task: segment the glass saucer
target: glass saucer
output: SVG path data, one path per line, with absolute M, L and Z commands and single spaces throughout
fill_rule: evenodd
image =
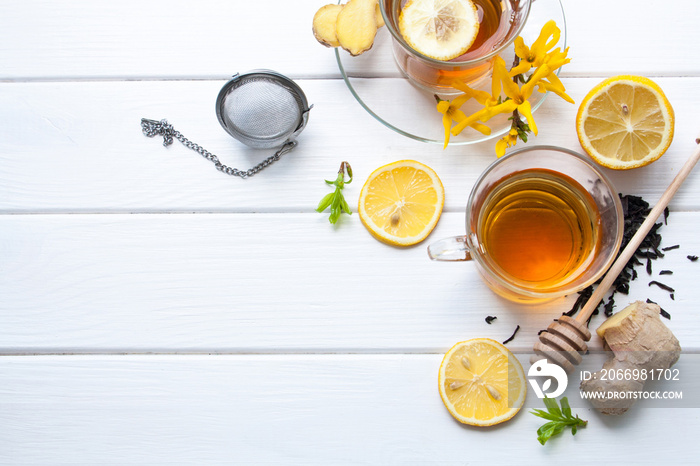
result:
M 372 49 L 356 57 L 339 48 L 335 49 L 336 59 L 343 78 L 354 97 L 367 112 L 385 126 L 409 138 L 428 143 L 444 144 L 444 129 L 441 116 L 436 109 L 436 101 L 434 95 L 413 85 L 400 71 L 394 60 L 390 33 L 383 26 L 378 32 Z M 532 44 L 547 21 L 554 20 L 562 32 L 558 46 L 564 49 L 566 45 L 566 24 L 563 8 L 559 0 L 533 0 L 527 22 L 521 33 L 527 45 Z M 509 115 L 498 115 L 487 122 L 492 134 L 487 136 L 470 128 L 465 129 L 460 135 L 451 137 L 449 145 L 464 145 L 477 143 L 501 136 L 509 130 L 511 123 L 508 119 Z M 529 99 L 534 113 L 543 102 L 547 95 L 536 91 Z M 471 87 L 490 92 L 490 75 Z M 513 45 L 501 54 L 509 68 L 514 59 Z M 466 103 L 461 109 L 468 115 L 479 109 L 477 104 L 472 101 Z M 444 98 L 451 100 L 454 96 Z

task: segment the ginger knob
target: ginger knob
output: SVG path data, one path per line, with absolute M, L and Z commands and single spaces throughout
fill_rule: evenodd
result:
M 589 393 L 589 401 L 600 411 L 605 414 L 618 415 L 627 411 L 635 403 L 635 397 L 620 395 L 624 392 L 638 392 L 642 390 L 651 370 L 668 369 L 679 360 L 681 349 L 678 341 L 671 331 L 660 319 L 660 310 L 659 305 L 638 301 L 631 304 L 605 321 L 597 330 L 597 334 L 604 339 L 606 346 L 613 352 L 614 357 L 605 362 L 601 371 L 592 374 L 591 378 L 580 383 L 580 390 Z M 626 374 L 623 378 L 604 376 L 612 372 Z M 626 381 L 628 373 L 632 378 Z
M 341 47 L 354 56 L 360 55 L 372 47 L 378 29 L 384 26 L 384 20 L 377 0 L 350 0 L 345 4 L 329 4 L 321 7 L 314 16 L 312 24 L 313 34 L 317 41 L 328 47 Z

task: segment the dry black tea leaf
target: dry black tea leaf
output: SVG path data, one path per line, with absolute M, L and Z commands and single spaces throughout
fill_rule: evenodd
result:
M 678 245 L 671 246 L 666 248 L 660 248 L 662 238 L 658 230 L 666 223 L 669 215 L 668 209 L 665 209 L 663 222 L 654 224 L 637 249 L 613 283 L 611 293 L 606 301 L 601 302 L 605 315 L 609 318 L 613 313 L 615 293 L 629 294 L 630 282 L 639 277 L 635 267 L 644 265 L 648 274 L 652 274 L 652 261 L 664 257 L 663 251 L 678 249 Z M 623 238 L 620 248 L 621 253 L 644 221 L 651 210 L 649 204 L 639 196 L 627 195 L 620 195 L 624 216 Z M 579 292 L 579 296 L 571 309 L 563 315 L 572 316 L 578 312 L 592 294 L 594 286 L 601 282 L 602 277 L 598 282 Z M 601 304 L 592 312 L 592 316 L 598 314 Z M 647 259 L 643 263 L 641 259 Z
M 503 342 L 504 345 L 508 343 L 513 340 L 520 329 L 520 327 L 521 326 L 517 325 L 515 330 L 511 336 Z

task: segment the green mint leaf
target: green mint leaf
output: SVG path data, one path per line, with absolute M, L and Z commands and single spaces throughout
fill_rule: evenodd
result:
M 547 411 L 536 409 L 530 412 L 539 417 L 549 420 L 537 430 L 537 439 L 543 446 L 549 438 L 562 432 L 566 427 L 570 427 L 573 435 L 575 435 L 579 427 L 586 427 L 587 421 L 581 420 L 578 416 L 573 417 L 568 400 L 565 396 L 561 400 L 561 409 L 555 399 L 545 397 L 543 400 Z
M 338 220 L 340 216 L 341 212 L 339 208 L 335 207 L 331 207 L 331 214 L 329 218 L 329 220 L 331 224 L 335 224 Z
M 535 415 L 544 419 L 552 421 L 557 421 L 561 419 L 558 415 L 552 414 L 546 411 L 542 410 L 535 410 L 530 412 Z
M 563 397 L 560 402 L 561 404 L 561 411 L 563 415 L 569 418 L 572 418 L 572 414 L 570 406 L 567 397 Z
M 335 224 L 338 220 L 343 211 L 350 215 L 352 213 L 342 194 L 342 190 L 344 186 L 352 181 L 352 170 L 350 164 L 345 161 L 341 163 L 336 180 L 332 181 L 328 180 L 324 180 L 326 184 L 335 186 L 334 192 L 325 195 L 321 200 L 316 208 L 317 212 L 322 212 L 329 207 L 331 211 L 329 218 L 330 224 Z M 345 174 L 347 173 L 349 179 L 345 182 Z
M 343 196 L 341 194 L 340 201 L 340 205 L 343 211 L 348 214 L 352 214 L 352 211 L 351 211 L 349 206 Z
M 319 203 L 317 208 L 316 211 L 320 213 L 324 211 L 328 206 L 330 206 L 334 197 L 335 193 L 330 193 L 325 196 L 322 199 Z
M 543 445 L 553 436 L 559 434 L 564 428 L 566 426 L 556 421 L 551 422 L 547 423 L 540 427 L 537 432 L 538 434 L 538 441 Z
M 538 437 L 537 436 L 538 442 L 545 446 L 546 441 L 550 439 L 554 435 L 554 431 L 557 424 L 554 420 L 541 426 L 537 431 Z
M 566 426 L 565 424 L 559 423 L 555 423 L 552 429 L 551 428 L 551 433 L 550 437 L 551 437 L 558 434 L 562 432 Z
M 549 413 L 556 415 L 561 416 L 561 411 L 558 404 L 557 405 L 556 399 L 545 397 L 543 401 Z

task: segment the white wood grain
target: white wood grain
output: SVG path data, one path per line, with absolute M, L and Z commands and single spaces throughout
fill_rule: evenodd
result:
M 257 2 L 203 0 L 198 2 L 155 0 L 126 0 L 116 3 L 71 0 L 60 2 L 45 0 L 29 0 L 21 2 L 3 2 L 0 6 L 0 58 L 0 79 L 17 80 L 33 79 L 194 78 L 223 78 L 237 71 L 275 66 L 279 71 L 294 77 L 339 77 L 333 53 L 316 42 L 311 32 L 311 22 L 314 12 L 326 2 L 318 0 L 290 1 L 278 0 L 268 1 L 262 6 Z M 598 76 L 623 72 L 668 76 L 698 75 L 700 69 L 697 60 L 692 60 L 700 33 L 693 23 L 699 9 L 696 0 L 676 0 L 662 3 L 652 0 L 629 2 L 602 0 L 577 1 L 564 0 L 562 4 L 565 12 L 571 56 L 576 58 L 564 71 L 567 75 Z M 377 58 L 390 64 L 392 59 L 387 48 Z M 389 37 L 384 27 L 378 34 Z M 399 75 L 392 66 L 387 72 Z
M 512 421 L 493 428 L 473 428 L 456 423 L 441 403 L 436 384 L 441 355 L 366 355 L 116 356 L 49 356 L 0 358 L 0 464 L 121 464 L 210 464 L 380 464 L 384 465 L 547 464 L 568 463 L 575 454 L 585 463 L 595 460 L 611 464 L 693 464 L 700 453 L 700 446 L 679 434 L 700 428 L 699 408 L 650 408 L 640 404 L 621 418 L 602 417 L 582 404 L 572 404 L 574 411 L 590 423 L 573 437 L 566 431 L 543 447 L 536 440 L 536 429 L 545 422 L 523 409 Z M 670 389 L 670 383 L 657 385 L 658 390 Z M 693 366 L 680 361 L 682 370 Z M 528 404 L 537 405 L 529 393 Z
M 366 232 L 356 214 L 345 218 L 333 229 L 322 214 L 7 215 L 0 217 L 0 258 L 0 353 L 50 352 L 376 352 L 443 352 L 456 341 L 483 335 L 504 341 L 519 324 L 522 330 L 510 345 L 513 349 L 530 350 L 538 332 L 571 306 L 574 297 L 538 306 L 515 305 L 497 297 L 486 288 L 471 264 L 430 262 L 424 249 L 430 240 L 464 233 L 464 214 L 447 213 L 426 243 L 403 250 L 379 243 Z M 673 315 L 670 326 L 687 349 L 697 349 L 700 324 L 693 311 L 695 302 L 700 302 L 700 290 L 696 285 L 699 263 L 688 262 L 686 255 L 700 253 L 700 240 L 695 231 L 700 218 L 698 213 L 674 212 L 663 229 L 664 245 L 682 245 L 654 264 L 654 277 L 648 277 L 642 266 L 630 297 L 619 296 L 617 302 L 622 307 L 630 300 L 652 298 Z M 653 278 L 675 287 L 675 302 L 664 291 L 646 285 Z M 673 276 L 657 277 L 662 268 L 675 271 Z M 483 321 L 488 314 L 499 318 L 490 326 Z
M 0 212 L 194 212 L 311 212 L 328 188 L 321 180 L 333 176 L 342 160 L 351 162 L 357 180 L 347 188 L 353 200 L 367 177 L 378 166 L 401 159 L 416 159 L 434 167 L 446 187 L 446 211 L 463 211 L 473 181 L 495 158 L 493 141 L 467 146 L 447 147 L 410 140 L 384 127 L 359 106 L 341 80 L 299 80 L 314 108 L 296 149 L 274 165 L 249 180 L 236 179 L 218 172 L 211 163 L 178 142 L 164 149 L 161 139 L 148 139 L 140 132 L 140 118 L 167 118 L 181 133 L 220 156 L 225 164 L 243 169 L 255 165 L 271 152 L 248 149 L 225 133 L 215 117 L 214 102 L 223 81 L 20 83 L 0 83 Z M 700 123 L 698 114 L 700 78 L 658 78 L 676 111 L 676 136 L 668 152 L 657 162 L 641 169 L 620 172 L 605 170 L 620 192 L 642 195 L 655 202 L 692 151 Z M 527 144 L 555 145 L 581 151 L 575 131 L 576 106 L 550 96 L 535 114 L 540 133 Z M 670 205 L 675 211 L 700 208 L 700 178 L 692 174 Z M 424 121 L 440 124 L 438 115 L 409 109 L 403 101 L 385 105 L 390 121 L 407 112 Z M 573 98 L 579 103 L 600 78 L 563 80 Z M 372 80 L 372 91 L 379 97 L 395 84 L 395 80 Z
M 612 464 L 694 464 L 700 452 L 694 434 L 700 426 L 698 391 L 698 266 L 685 257 L 700 254 L 700 179 L 693 173 L 672 203 L 663 245 L 682 245 L 655 263 L 652 278 L 641 267 L 629 297 L 617 296 L 618 309 L 629 300 L 651 298 L 673 315 L 668 324 L 685 348 L 679 365 L 686 404 L 681 409 L 639 406 L 622 418 L 604 418 L 579 403 L 574 407 L 590 424 L 573 438 L 567 433 L 542 448 L 534 437 L 541 420 L 524 412 L 506 425 L 478 430 L 457 424 L 444 409 L 435 386 L 441 355 L 455 342 L 474 337 L 508 338 L 517 324 L 522 328 L 509 345 L 525 363 L 538 331 L 571 305 L 574 296 L 536 307 L 517 306 L 494 296 L 479 280 L 472 264 L 430 263 L 424 248 L 432 239 L 464 233 L 464 207 L 473 182 L 494 157 L 493 142 L 448 148 L 416 142 L 385 128 L 360 107 L 342 81 L 333 51 L 320 46 L 311 35 L 311 17 L 324 2 L 277 0 L 265 2 L 152 0 L 109 2 L 28 0 L 0 4 L 0 465 L 159 464 L 532 464 L 601 461 Z M 561 71 L 564 83 L 577 104 L 602 77 L 621 73 L 651 75 L 666 92 L 676 112 L 676 138 L 666 155 L 651 166 L 628 172 L 607 172 L 619 190 L 656 201 L 690 153 L 700 126 L 700 63 L 693 58 L 700 38 L 696 0 L 563 1 L 572 62 Z M 269 67 L 298 80 L 314 107 L 298 148 L 258 176 L 244 181 L 223 176 L 207 160 L 177 144 L 167 149 L 140 134 L 140 117 L 166 118 L 186 135 L 240 169 L 256 164 L 263 156 L 230 139 L 215 120 L 214 99 L 231 73 Z M 357 180 L 344 190 L 352 205 L 368 173 L 382 164 L 405 158 L 417 159 L 435 168 L 445 185 L 447 200 L 442 220 L 427 242 L 404 251 L 374 241 L 354 214 L 333 228 L 314 208 L 342 159 L 352 163 Z M 410 116 L 429 112 L 388 96 L 400 83 L 384 28 L 371 52 L 353 61 L 353 82 L 383 102 L 382 114 L 415 125 Z M 579 149 L 573 123 L 577 107 L 550 97 L 535 114 L 541 134 L 530 142 Z M 675 287 L 675 297 L 647 283 L 653 278 Z M 583 365 L 600 365 L 599 340 Z M 484 322 L 486 314 L 499 317 L 491 326 Z M 661 268 L 675 272 L 659 278 Z

